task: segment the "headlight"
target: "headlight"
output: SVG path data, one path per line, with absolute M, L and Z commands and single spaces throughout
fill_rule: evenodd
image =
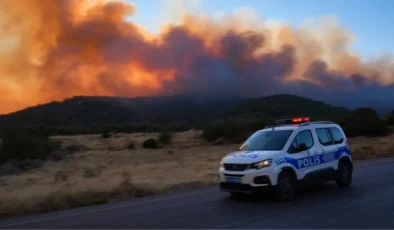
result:
M 268 159 L 263 161 L 257 162 L 252 164 L 251 168 L 254 169 L 261 169 L 259 168 L 269 167 L 271 165 L 272 161 L 272 159 Z
M 222 160 L 220 163 L 220 166 L 221 168 L 224 167 L 224 164 Z

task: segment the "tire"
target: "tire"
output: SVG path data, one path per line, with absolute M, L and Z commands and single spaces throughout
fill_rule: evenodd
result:
M 338 178 L 335 180 L 339 187 L 349 187 L 352 183 L 352 167 L 350 162 L 342 161 L 339 164 L 338 170 L 339 172 Z
M 296 178 L 294 178 L 293 174 L 292 174 L 288 172 L 284 171 L 279 174 L 278 181 L 275 191 L 275 196 L 277 201 L 285 201 L 290 200 L 294 197 L 295 191 L 295 182 Z

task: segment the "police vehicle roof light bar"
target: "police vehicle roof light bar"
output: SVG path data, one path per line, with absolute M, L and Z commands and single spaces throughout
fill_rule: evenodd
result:
M 310 121 L 310 117 L 295 117 L 297 118 L 287 119 L 277 120 L 276 119 L 275 124 L 279 125 L 280 124 L 299 124 L 303 123 L 308 122 Z
M 298 123 L 309 122 L 310 120 L 310 118 L 308 117 L 302 117 L 300 118 L 293 118 L 292 121 L 294 123 Z

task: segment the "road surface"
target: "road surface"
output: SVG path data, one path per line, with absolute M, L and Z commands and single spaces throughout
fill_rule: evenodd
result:
M 238 200 L 230 198 L 227 193 L 219 191 L 216 186 L 184 192 L 148 197 L 122 202 L 82 208 L 51 213 L 0 220 L 0 228 L 5 229 L 15 228 L 78 229 L 85 229 L 148 228 L 152 229 L 169 228 L 173 229 L 198 228 L 238 229 L 269 228 L 353 228 L 394 228 L 394 158 L 366 161 L 356 163 L 352 188 L 340 188 L 334 183 L 329 183 L 316 187 L 300 191 L 295 200 L 284 203 L 277 203 L 265 198 L 253 198 Z

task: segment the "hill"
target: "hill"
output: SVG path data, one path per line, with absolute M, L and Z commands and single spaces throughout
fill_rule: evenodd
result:
M 317 101 L 294 95 L 287 94 L 277 95 L 245 100 L 232 111 L 236 114 L 241 114 L 247 117 L 270 117 L 275 119 L 302 116 L 310 116 L 314 119 L 339 119 L 350 115 L 351 111 L 347 108 L 329 105 L 321 101 Z
M 202 94 L 189 94 L 185 95 L 179 95 L 159 97 L 124 98 L 116 97 L 76 96 L 65 100 L 32 107 L 9 114 L 0 116 L 0 126 L 2 130 L 12 127 L 77 127 L 84 131 L 89 127 L 101 127 L 105 125 L 158 125 L 181 124 L 188 126 L 199 125 L 226 119 L 237 119 L 241 120 L 256 119 L 275 119 L 296 116 L 310 116 L 314 119 L 339 119 L 347 116 L 352 112 L 345 108 L 332 106 L 325 103 L 294 95 L 277 95 L 259 98 L 242 98 L 230 95 Z
M 104 124 L 116 124 L 140 122 L 150 122 L 159 121 L 166 122 L 183 121 L 196 116 L 195 115 L 196 110 L 199 111 L 199 117 L 204 118 L 209 118 L 217 111 L 221 111 L 229 107 L 235 98 L 216 95 L 187 94 L 189 95 L 181 95 L 162 97 L 148 97 L 132 98 L 110 97 L 84 96 L 76 96 L 60 102 L 58 101 L 32 107 L 6 115 L 0 116 L 0 124 L 4 125 L 9 124 L 32 125 L 46 124 L 55 125 L 81 125 Z M 210 113 L 203 113 L 200 111 L 210 111 Z

